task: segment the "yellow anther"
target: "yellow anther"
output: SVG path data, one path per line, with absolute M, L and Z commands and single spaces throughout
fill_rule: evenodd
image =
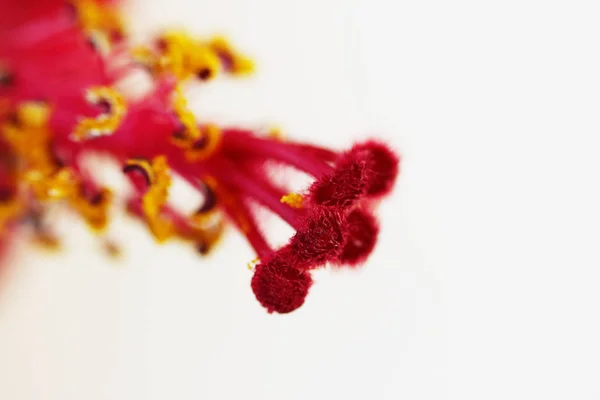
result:
M 221 132 L 218 126 L 211 124 L 206 125 L 201 128 L 198 127 L 194 114 L 189 110 L 187 100 L 184 95 L 182 90 L 181 85 L 177 85 L 173 94 L 173 108 L 178 118 L 184 127 L 184 131 L 179 135 L 173 135 L 172 140 L 175 145 L 185 150 L 186 158 L 190 161 L 197 161 L 205 158 L 213 152 L 219 143 L 221 136 Z
M 70 177 L 67 172 L 57 173 L 57 168 L 49 150 L 50 133 L 47 124 L 50 117 L 51 111 L 48 105 L 36 102 L 23 102 L 16 109 L 16 122 L 8 121 L 2 127 L 2 136 L 11 147 L 13 152 L 24 162 L 20 163 L 18 174 L 21 180 L 29 185 L 35 194 L 42 199 L 61 198 L 69 194 Z
M 136 61 L 148 67 L 153 74 L 171 74 L 181 81 L 194 77 L 204 80 L 212 79 L 226 67 L 230 74 L 238 75 L 247 74 L 254 71 L 254 65 L 252 61 L 239 53 L 222 37 L 217 37 L 207 41 L 197 40 L 185 31 L 166 31 L 160 38 L 160 47 L 154 51 L 146 47 L 141 47 L 134 49 L 133 56 Z
M 79 22 L 83 29 L 89 32 L 92 31 L 101 31 L 107 33 L 109 37 L 112 34 L 123 34 L 125 30 L 122 17 L 115 7 L 110 6 L 94 0 L 74 0 L 73 4 L 76 10 Z
M 95 87 L 88 90 L 86 94 L 86 100 L 92 104 L 100 104 L 104 102 L 108 105 L 108 112 L 101 114 L 94 118 L 85 118 L 80 121 L 74 129 L 73 136 L 75 140 L 83 140 L 99 136 L 113 134 L 115 130 L 119 127 L 126 114 L 127 108 L 126 102 L 123 96 L 118 92 L 112 88 L 108 87 Z
M 201 42 L 196 40 L 187 33 L 179 31 L 170 31 L 162 35 L 161 39 L 164 46 L 162 53 L 158 60 L 158 68 L 160 72 L 170 72 L 180 80 L 184 80 L 194 76 L 197 76 L 204 80 L 212 78 L 217 75 L 220 68 L 220 60 L 218 54 L 209 46 Z
M 2 128 L 2 135 L 12 148 L 13 151 L 25 161 L 26 166 L 48 174 L 55 168 L 49 155 L 48 150 L 50 135 L 47 125 L 51 112 L 49 106 L 43 103 L 33 102 L 23 102 L 17 107 L 16 112 L 17 123 L 5 122 Z
M 168 191 L 171 184 L 171 178 L 166 157 L 159 156 L 153 159 L 152 164 L 153 179 L 150 186 L 142 198 L 142 209 L 151 231 L 159 242 L 162 242 L 169 238 L 174 232 L 174 228 L 172 224 L 169 220 L 162 218 L 161 213 L 162 207 L 166 204 L 168 196 Z
M 26 182 L 30 185 L 37 199 L 42 200 L 61 200 L 73 196 L 76 189 L 77 180 L 73 171 L 69 168 L 62 168 L 50 174 L 47 174 L 41 171 L 32 168 L 26 171 L 24 178 Z
M 230 73 L 234 75 L 245 75 L 253 73 L 255 68 L 253 61 L 249 58 L 236 51 L 225 38 L 219 36 L 214 38 L 209 42 L 209 46 L 218 54 L 222 56 L 223 58 L 228 59 L 231 64 L 230 67 L 231 68 Z
M 254 271 L 255 266 L 260 262 L 260 258 L 258 257 L 247 263 L 247 268 L 252 271 L 253 269 Z
M 70 199 L 70 203 L 74 208 L 85 220 L 91 228 L 97 231 L 101 231 L 108 225 L 108 212 L 112 199 L 112 193 L 107 189 L 102 189 L 94 198 L 90 199 L 83 196 L 81 190 L 73 194 Z
M 196 120 L 194 114 L 189 109 L 187 100 L 183 92 L 181 85 L 177 85 L 173 93 L 173 107 L 178 118 L 184 127 L 185 128 L 184 137 L 181 139 L 174 139 L 177 140 L 182 140 L 186 142 L 194 141 L 198 140 L 201 136 L 200 130 L 197 126 Z
M 284 135 L 282 131 L 279 127 L 272 127 L 267 133 L 267 137 L 280 141 L 284 139 Z
M 206 124 L 201 130 L 201 138 L 188 144 L 186 154 L 185 153 L 187 159 L 192 162 L 207 158 L 211 154 L 212 154 L 219 144 L 221 137 L 221 130 L 217 125 L 211 124 Z
M 301 194 L 294 193 L 290 193 L 290 194 L 283 196 L 280 201 L 294 208 L 303 208 L 304 198 Z
M 17 117 L 20 123 L 24 125 L 29 128 L 41 128 L 45 127 L 48 122 L 50 118 L 50 108 L 47 104 L 38 102 L 23 102 L 17 110 Z

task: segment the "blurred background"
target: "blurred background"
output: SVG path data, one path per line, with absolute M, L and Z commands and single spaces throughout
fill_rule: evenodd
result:
M 600 397 L 599 291 L 600 194 L 598 189 L 600 110 L 599 5 L 593 1 L 517 1 L 267 0 L 135 0 L 128 5 L 133 39 L 139 42 L 165 27 L 182 26 L 199 35 L 223 33 L 257 62 L 257 75 L 247 80 L 220 79 L 188 92 L 192 107 L 200 119 L 259 128 L 275 123 L 290 137 L 340 148 L 371 134 L 385 139 L 403 155 L 402 170 L 395 192 L 378 210 L 382 225 L 379 244 L 366 266 L 356 271 L 317 271 L 315 284 L 303 308 L 289 315 L 268 315 L 253 298 L 247 262 L 255 258 L 243 239 L 232 230 L 211 257 L 201 258 L 192 249 L 172 243 L 159 247 L 139 224 L 119 216 L 108 234 L 124 249 L 122 259 L 114 262 L 105 256 L 101 245 L 79 221 L 57 214 L 57 227 L 64 237 L 64 251 L 47 254 L 18 242 L 0 283 L 0 399 L 365 399 L 520 398 L 595 399 Z M 291 231 L 272 218 L 269 235 L 284 243 Z M 191 196 L 184 186 L 175 190 L 177 198 Z

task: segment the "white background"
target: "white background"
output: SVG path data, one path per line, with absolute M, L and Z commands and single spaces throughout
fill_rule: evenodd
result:
M 158 248 L 139 225 L 118 217 L 110 234 L 121 241 L 127 256 L 119 263 L 108 263 L 98 244 L 80 223 L 63 218 L 58 226 L 65 235 L 65 251 L 58 255 L 46 255 L 20 243 L 0 286 L 0 399 L 446 399 L 600 399 L 599 261 L 600 215 L 598 143 L 600 99 L 600 11 L 595 1 L 564 1 L 220 0 L 150 0 L 132 4 L 133 30 L 137 38 L 164 26 L 182 25 L 199 34 L 223 32 L 255 58 L 260 72 L 249 81 L 219 81 L 191 92 L 194 108 L 202 119 L 260 127 L 275 122 L 292 137 L 341 148 L 371 133 L 385 139 L 403 154 L 402 174 L 392 198 L 382 204 L 379 215 L 383 226 L 380 243 L 367 265 L 358 272 L 321 270 L 304 307 L 289 316 L 267 315 L 255 301 L 249 287 L 250 274 L 245 265 L 253 256 L 241 237 L 232 232 L 212 257 L 203 259 L 175 243 Z M 272 220 L 272 238 L 282 244 L 290 232 Z

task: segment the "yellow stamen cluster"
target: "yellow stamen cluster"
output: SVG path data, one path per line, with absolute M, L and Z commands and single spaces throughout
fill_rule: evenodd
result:
M 18 156 L 23 159 L 30 169 L 30 173 L 36 173 L 44 176 L 53 171 L 53 163 L 49 153 L 49 145 L 50 133 L 47 127 L 51 112 L 50 108 L 46 103 L 30 102 L 24 102 L 16 109 L 15 116 L 16 121 L 6 121 L 2 127 L 2 135 Z
M 88 89 L 86 93 L 86 100 L 91 104 L 97 105 L 106 102 L 109 109 L 107 113 L 103 113 L 93 118 L 84 118 L 75 126 L 72 137 L 76 140 L 84 140 L 100 136 L 109 135 L 113 134 L 120 125 L 126 114 L 127 110 L 127 105 L 123 96 L 113 88 L 100 86 Z
M 155 50 L 145 47 L 139 47 L 133 50 L 133 56 L 136 61 L 147 67 L 154 75 L 171 74 L 179 80 L 186 80 L 192 77 L 197 77 L 203 80 L 213 79 L 218 73 L 227 68 L 229 73 L 236 75 L 244 75 L 253 72 L 254 64 L 249 58 L 237 52 L 225 38 L 216 37 L 208 41 L 198 40 L 185 32 L 179 31 L 168 31 L 159 38 L 159 48 Z M 228 64 L 224 65 L 223 60 L 227 59 Z
M 290 194 L 283 196 L 280 201 L 283 203 L 287 204 L 291 207 L 296 208 L 302 208 L 304 204 L 304 197 L 300 194 L 294 193 L 290 193 Z
M 111 38 L 115 36 L 123 36 L 125 33 L 125 29 L 122 16 L 115 7 L 93 0 L 74 0 L 72 3 L 76 11 L 79 23 L 81 26 L 92 39 L 104 52 L 108 52 L 110 49 Z
M 23 184 L 22 189 L 31 193 L 36 201 L 65 200 L 75 208 L 94 229 L 101 229 L 106 225 L 110 198 L 108 191 L 102 190 L 100 200 L 93 203 L 82 195 L 80 178 L 72 168 L 58 166 L 52 155 L 50 148 L 50 139 L 51 133 L 48 126 L 51 110 L 47 104 L 36 102 L 23 102 L 16 108 L 14 120 L 10 120 L 4 123 L 1 130 L 2 136 L 11 147 L 13 152 L 22 161 L 15 172 L 15 181 Z M 21 199 L 17 199 L 2 203 L 3 210 L 0 214 L 5 217 L 17 210 L 26 211 L 27 195 Z
M 172 142 L 179 147 L 185 150 L 185 155 L 187 160 L 192 162 L 206 158 L 216 149 L 221 137 L 221 132 L 218 126 L 212 124 L 208 124 L 202 127 L 198 127 L 194 114 L 189 110 L 187 101 L 182 91 L 181 85 L 177 85 L 173 95 L 173 108 L 178 118 L 184 127 L 184 131 L 179 135 L 172 136 Z

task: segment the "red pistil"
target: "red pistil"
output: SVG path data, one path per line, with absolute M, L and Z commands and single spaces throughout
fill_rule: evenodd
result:
M 399 158 L 386 144 L 372 140 L 357 144 L 343 153 L 314 145 L 261 136 L 241 128 L 222 128 L 217 135 L 190 135 L 195 128 L 185 117 L 185 110 L 172 104 L 178 80 L 169 71 L 153 76 L 154 90 L 140 100 L 125 99 L 126 111 L 115 109 L 114 104 L 122 106 L 120 97 L 91 101 L 85 96 L 92 87 L 113 88 L 117 78 L 127 75 L 136 64 L 132 61 L 115 68 L 113 60 L 124 56 L 124 38 L 108 35 L 108 39 L 119 43 L 118 49 L 104 55 L 97 46 L 90 46 L 88 34 L 78 24 L 72 10 L 66 1 L 27 0 L 28 7 L 10 5 L 1 0 L 5 17 L 16 18 L 17 22 L 0 20 L 0 98 L 9 99 L 9 110 L 24 102 L 43 100 L 51 109 L 49 149 L 54 168 L 70 168 L 87 191 L 80 196 L 93 205 L 103 202 L 95 197 L 100 188 L 79 169 L 78 160 L 87 152 L 102 152 L 127 165 L 124 170 L 131 178 L 136 194 L 129 204 L 130 210 L 136 215 L 147 219 L 157 237 L 167 237 L 171 229 L 181 237 L 195 241 L 199 250 L 204 253 L 217 238 L 208 231 L 192 225 L 193 217 L 182 215 L 162 202 L 161 188 L 156 188 L 157 200 L 144 208 L 143 199 L 153 186 L 152 161 L 163 156 L 171 170 L 207 195 L 206 202 L 198 207 L 197 217 L 220 210 L 247 239 L 260 259 L 250 285 L 259 302 L 270 312 L 288 313 L 302 305 L 313 282 L 309 271 L 329 264 L 354 266 L 364 262 L 375 246 L 379 228 L 372 211 L 374 201 L 391 191 L 399 171 Z M 272 249 L 252 203 L 259 203 L 281 218 L 297 231 L 280 249 Z M 305 172 L 316 179 L 309 187 L 299 191 L 274 182 L 269 173 L 270 161 Z M 99 126 L 86 137 L 74 137 L 73 132 L 83 118 Z M 224 69 L 235 69 L 233 54 L 219 53 Z M 211 70 L 199 70 L 199 81 L 213 78 Z M 0 124 L 9 117 L 0 104 Z M 295 191 L 294 202 L 283 201 L 284 196 Z M 113 125 L 107 124 L 116 112 L 121 112 Z M 198 130 L 205 133 L 209 126 L 200 124 Z

